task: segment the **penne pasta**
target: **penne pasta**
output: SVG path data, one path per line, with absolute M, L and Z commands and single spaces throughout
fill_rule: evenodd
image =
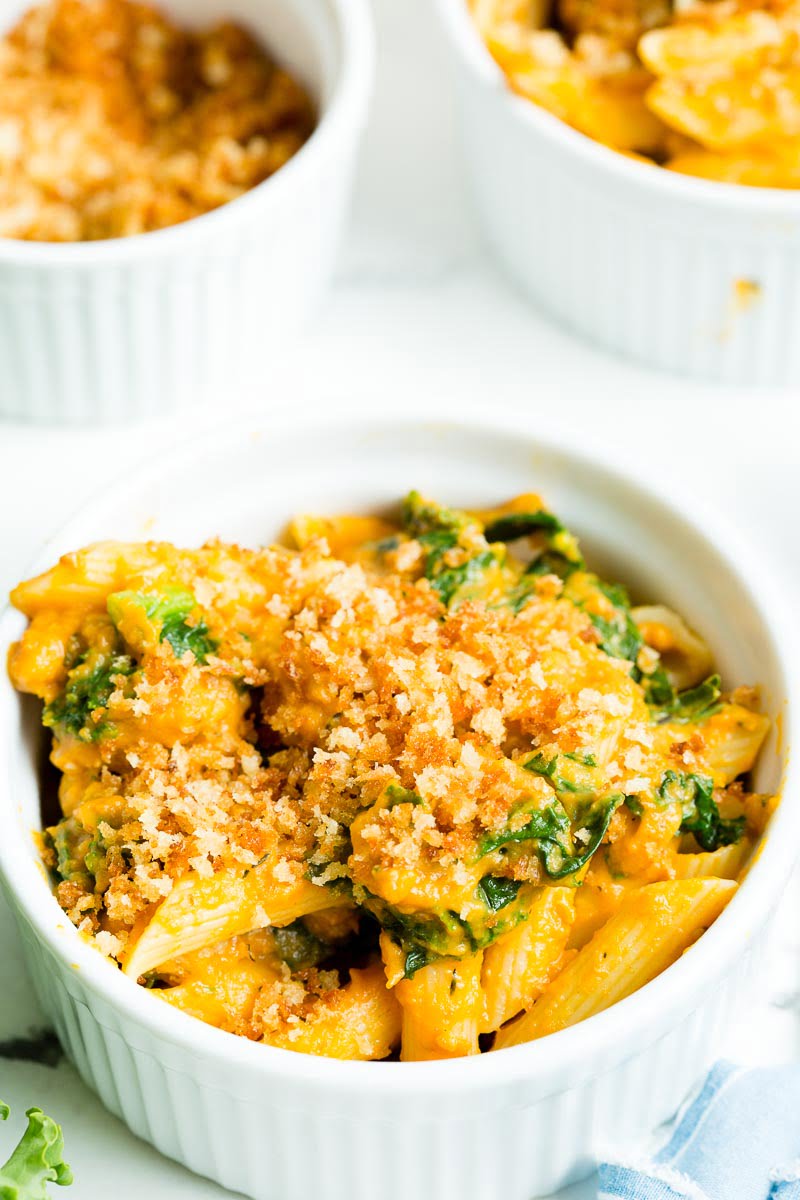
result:
M 529 1011 L 498 1033 L 495 1042 L 496 1049 L 520 1044 L 559 1030 L 602 1011 L 639 989 L 672 964 L 720 914 L 736 890 L 734 881 L 711 879 L 690 879 L 648 885 L 625 899 L 616 913 L 562 971 Z
M 595 858 L 575 898 L 575 912 L 568 943 L 569 949 L 581 949 L 592 937 L 617 911 L 627 896 L 639 890 L 642 885 L 637 876 L 627 876 L 619 872 L 610 872 L 606 854 L 603 859 Z
M 457 1057 L 479 1053 L 478 1039 L 484 1020 L 481 980 L 482 952 L 459 959 L 445 958 L 431 962 L 419 968 L 412 978 L 404 978 L 392 989 L 402 1008 L 402 1038 L 401 1061 L 414 1061 Z
M 715 851 L 702 853 L 680 853 L 676 855 L 674 863 L 675 877 L 679 879 L 702 878 L 716 878 L 733 880 L 737 879 L 747 863 L 754 845 L 748 838 L 743 838 L 737 843 L 721 847 Z
M 176 985 L 156 990 L 153 994 L 170 1005 L 209 1024 L 232 1033 L 241 1033 L 246 1022 L 251 1018 L 255 1002 L 261 988 L 281 978 L 280 963 L 275 955 L 265 958 L 253 954 L 247 942 L 237 937 L 225 944 L 212 946 L 198 952 L 192 952 L 167 965 L 167 976 L 177 975 L 181 980 Z
M 386 988 L 382 964 L 378 961 L 365 969 L 350 969 L 350 981 L 323 1002 L 312 1004 L 307 1014 L 295 1020 L 289 1020 L 282 1030 L 265 1035 L 263 1040 L 271 1045 L 308 1054 L 345 1059 L 375 1060 L 385 1058 L 399 1041 L 401 1032 L 401 1010 L 395 994 Z
M 778 5 L 740 0 L 719 4 L 671 4 L 666 0 L 630 3 L 613 0 L 559 0 L 518 3 L 513 0 L 470 0 L 475 25 L 512 89 L 596 141 L 642 161 L 713 180 L 757 186 L 793 188 L 800 186 L 796 140 L 800 122 L 799 52 L 797 38 L 798 4 L 793 0 Z M 692 647 L 670 617 L 664 624 L 680 633 L 673 673 L 681 688 L 702 677 L 698 647 Z M 687 649 L 690 655 L 679 664 L 678 655 Z
M 230 870 L 221 872 L 208 878 L 190 875 L 176 883 L 168 897 L 161 903 L 141 936 L 135 943 L 124 965 L 124 972 L 135 980 L 167 961 L 247 932 L 272 925 L 288 925 L 301 916 L 341 904 L 341 898 L 333 889 L 317 886 L 305 879 L 289 884 L 276 880 L 269 863 L 248 872 Z
M 523 1009 L 530 1006 L 563 964 L 564 953 L 574 917 L 575 891 L 567 888 L 544 888 L 534 901 L 526 919 L 487 948 L 484 954 L 481 977 L 485 1006 L 484 1018 L 481 1027 L 481 1033 L 494 1032 Z
M 30 618 L 43 611 L 59 611 L 67 608 L 104 609 L 106 597 L 109 593 L 122 588 L 131 577 L 162 565 L 167 566 L 175 559 L 174 547 L 147 543 L 123 543 L 110 541 L 95 544 L 77 553 L 65 555 L 50 571 L 17 586 L 12 593 L 12 603 Z
M 679 690 L 695 686 L 712 673 L 713 659 L 707 644 L 696 634 L 691 631 L 679 615 L 665 606 L 659 605 L 638 606 L 632 609 L 632 616 L 640 630 L 646 644 L 656 651 L 672 685 Z
M 769 721 L 763 714 L 752 711 L 737 704 L 726 704 L 718 714 L 712 716 L 703 724 L 702 735 L 705 743 L 704 758 L 716 787 L 725 787 L 734 781 L 737 777 L 751 771 L 769 729 Z
M 289 538 L 301 550 L 315 539 L 324 538 L 334 554 L 347 559 L 352 555 L 359 557 L 363 554 L 369 557 L 371 546 L 394 534 L 394 528 L 390 523 L 375 517 L 322 517 L 315 515 L 301 515 L 294 518 L 289 527 Z

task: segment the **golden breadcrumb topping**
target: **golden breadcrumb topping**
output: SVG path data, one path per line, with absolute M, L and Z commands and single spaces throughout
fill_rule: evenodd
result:
M 314 126 L 313 106 L 305 90 L 272 60 L 248 32 L 229 21 L 198 34 L 178 28 L 155 8 L 127 0 L 53 0 L 29 10 L 0 43 L 0 237 L 63 242 L 122 237 L 170 226 L 206 212 L 240 196 L 278 170 L 306 141 Z

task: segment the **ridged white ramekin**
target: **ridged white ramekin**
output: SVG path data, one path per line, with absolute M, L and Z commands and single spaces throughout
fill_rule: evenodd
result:
M 588 555 L 611 577 L 623 577 L 644 598 L 656 597 L 679 608 L 710 641 L 728 684 L 761 681 L 765 708 L 777 721 L 756 773 L 756 787 L 784 790 L 784 799 L 746 881 L 723 916 L 681 960 L 646 988 L 601 1015 L 538 1042 L 470 1059 L 424 1063 L 347 1063 L 301 1055 L 240 1040 L 183 1015 L 122 975 L 76 932 L 59 908 L 39 864 L 31 833 L 39 824 L 40 713 L 2 680 L 0 693 L 0 877 L 16 915 L 37 993 L 83 1078 L 136 1133 L 188 1167 L 258 1200 L 505 1200 L 530 1200 L 589 1172 L 597 1155 L 610 1145 L 627 1149 L 672 1114 L 713 1059 L 732 1015 L 747 994 L 767 920 L 781 895 L 800 841 L 800 805 L 786 764 L 795 706 L 787 707 L 796 657 L 778 589 L 756 556 L 691 505 L 691 516 L 629 474 L 523 426 L 521 419 L 464 417 L 451 425 L 407 417 L 342 420 L 278 417 L 268 429 L 226 431 L 179 450 L 87 509 L 47 546 L 33 569 L 43 569 L 59 553 L 100 537 L 167 538 L 194 544 L 213 534 L 255 544 L 276 535 L 292 512 L 380 509 L 415 485 L 450 502 L 484 505 L 522 490 L 540 489 L 559 514 L 582 535 Z M 25 627 L 19 614 L 7 611 L 0 622 L 0 655 Z
M 750 188 L 690 178 L 625 157 L 587 138 L 528 100 L 512 93 L 477 31 L 464 0 L 438 0 L 455 68 L 464 151 L 478 210 L 490 242 L 511 277 L 540 306 L 575 331 L 605 347 L 653 366 L 705 379 L 730 383 L 783 386 L 800 383 L 800 192 Z
M 320 110 L 319 125 L 306 145 L 276 174 L 235 201 L 181 225 L 130 238 L 78 244 L 42 244 L 0 238 L 0 416 L 56 424 L 95 424 L 135 420 L 213 403 L 223 411 L 234 393 L 249 392 L 271 404 L 269 381 L 272 358 L 312 314 L 331 274 L 351 190 L 359 141 L 366 121 L 373 67 L 373 31 L 367 0 L 168 0 L 162 7 L 180 23 L 205 24 L 231 17 L 247 25 L 311 89 Z M 15 0 L 0 0 L 0 24 L 12 22 L 21 7 Z

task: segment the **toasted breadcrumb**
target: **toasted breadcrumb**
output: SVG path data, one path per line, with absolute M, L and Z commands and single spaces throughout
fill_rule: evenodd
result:
M 233 200 L 278 170 L 307 141 L 315 121 L 308 93 L 287 73 L 276 65 L 249 34 L 229 21 L 201 34 L 180 30 L 156 9 L 130 0 L 52 0 L 29 11 L 0 43 L 0 236 L 41 241 L 66 242 L 122 237 L 175 225 Z

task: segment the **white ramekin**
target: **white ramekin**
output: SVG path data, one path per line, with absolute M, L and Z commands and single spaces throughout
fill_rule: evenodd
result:
M 464 0 L 439 0 L 439 8 L 454 63 L 464 150 L 477 208 L 489 240 L 513 280 L 549 314 L 593 341 L 645 364 L 715 381 L 776 387 L 800 382 L 800 192 L 750 188 L 690 178 L 625 157 L 585 137 L 533 103 L 513 93 L 477 31 Z
M 351 190 L 359 140 L 367 118 L 373 63 L 373 30 L 367 0 L 167 0 L 163 7 L 178 22 L 199 26 L 230 17 L 245 23 L 311 89 L 320 110 L 319 124 L 308 143 L 279 172 L 237 200 L 184 224 L 130 238 L 78 244 L 42 244 L 0 238 L 0 416 L 56 424 L 99 424 L 134 420 L 213 403 L 224 411 L 233 393 L 256 393 L 268 407 L 277 402 L 269 391 L 270 362 L 312 313 L 331 274 Z M 9 25 L 19 14 L 20 0 L 0 0 L 0 25 Z
M 265 430 L 238 429 L 215 434 L 138 473 L 130 486 L 109 491 L 48 544 L 33 569 L 43 569 L 61 552 L 101 537 L 174 539 L 191 545 L 213 534 L 251 544 L 270 539 L 294 511 L 337 511 L 383 507 L 414 485 L 454 503 L 482 504 L 535 487 L 582 536 L 588 553 L 609 575 L 626 579 L 641 595 L 676 605 L 710 639 L 728 684 L 761 681 L 764 705 L 777 724 L 758 766 L 756 786 L 786 794 L 747 880 L 724 915 L 680 961 L 642 991 L 597 1017 L 533 1044 L 457 1061 L 406 1064 L 337 1062 L 252 1044 L 193 1020 L 132 983 L 81 938 L 58 907 L 37 858 L 31 832 L 39 823 L 40 714 L 2 679 L 0 693 L 0 876 L 18 922 L 36 989 L 68 1053 L 89 1085 L 133 1131 L 188 1167 L 256 1200 L 408 1200 L 527 1200 L 587 1174 L 605 1145 L 628 1146 L 672 1114 L 712 1059 L 746 989 L 765 925 L 785 886 L 800 837 L 800 806 L 785 768 L 794 707 L 788 705 L 793 642 L 778 590 L 755 555 L 691 506 L 691 516 L 629 474 L 525 427 L 519 417 L 466 417 L 438 425 L 417 417 L 351 419 L 278 418 Z M 24 629 L 21 615 L 7 610 L 0 622 L 0 654 Z

